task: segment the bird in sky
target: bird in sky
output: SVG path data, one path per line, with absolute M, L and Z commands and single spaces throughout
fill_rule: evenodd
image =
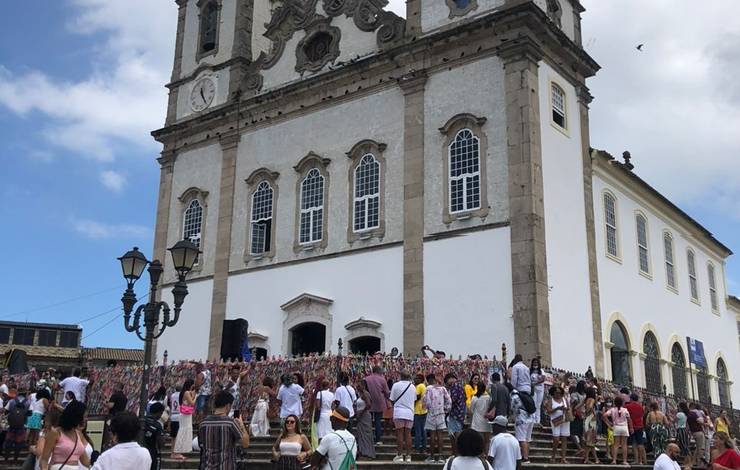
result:
M 639 43 L 636 47 L 637 50 L 642 52 L 643 50 L 644 45 L 642 42 L 640 45 Z

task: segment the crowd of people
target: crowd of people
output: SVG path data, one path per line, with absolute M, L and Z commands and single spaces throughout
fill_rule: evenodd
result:
M 250 437 L 269 437 L 271 420 L 279 418 L 282 431 L 271 450 L 276 470 L 346 470 L 354 466 L 354 459 L 375 459 L 384 430 L 393 429 L 396 445 L 395 463 L 410 462 L 413 458 L 454 470 L 483 465 L 494 470 L 513 469 L 528 461 L 534 429 L 550 430 L 552 437 L 551 463 L 576 463 L 647 464 L 649 456 L 658 470 L 686 468 L 740 469 L 740 456 L 736 451 L 727 412 L 714 416 L 697 404 L 679 403 L 675 409 L 625 388 L 617 391 L 587 374 L 580 378 L 570 374 L 554 374 L 543 369 L 537 357 L 527 364 L 519 354 L 509 364 L 496 362 L 490 367 L 477 367 L 463 377 L 464 367 L 446 367 L 446 359 L 434 357 L 431 367 L 414 370 L 410 366 L 388 371 L 380 361 L 365 369 L 349 368 L 336 374 L 314 375 L 308 384 L 302 371 L 282 373 L 277 380 L 263 374 L 257 382 L 251 364 L 235 363 L 227 366 L 225 375 L 198 363 L 174 385 L 163 384 L 150 396 L 143 425 L 130 410 L 131 401 L 123 383 L 116 383 L 104 404 L 107 416 L 102 448 L 96 450 L 85 433 L 87 413 L 85 402 L 91 383 L 76 370 L 66 380 L 50 375 L 39 379 L 33 392 L 19 388 L 11 378 L 0 386 L 3 404 L 2 436 L 6 460 L 28 446 L 30 452 L 24 468 L 54 469 L 59 466 L 97 469 L 160 468 L 160 455 L 166 434 L 173 440 L 172 459 L 199 458 L 202 469 L 236 469 L 240 450 L 249 447 Z M 241 413 L 251 413 L 248 426 L 241 420 Z M 598 450 L 605 442 L 606 460 Z M 569 445 L 577 450 L 575 454 L 566 453 Z

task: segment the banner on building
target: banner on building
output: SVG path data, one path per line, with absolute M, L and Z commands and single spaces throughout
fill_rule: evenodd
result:
M 695 365 L 700 368 L 707 368 L 707 364 L 704 352 L 703 342 L 689 337 L 687 337 L 687 344 L 689 356 L 689 362 Z

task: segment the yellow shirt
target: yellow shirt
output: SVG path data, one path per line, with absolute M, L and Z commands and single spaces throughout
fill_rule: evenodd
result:
M 725 421 L 721 419 L 717 419 L 715 422 L 715 432 L 723 432 L 729 435 L 729 430 L 727 425 Z
M 426 387 L 424 383 L 419 383 L 421 384 L 416 385 L 416 393 L 417 397 L 422 397 L 415 400 L 414 415 L 426 415 L 428 411 L 426 409 L 423 405 L 423 397 L 426 391 Z
M 466 396 L 466 405 L 469 409 L 471 402 L 472 398 L 477 392 L 477 387 L 473 388 L 470 384 L 466 384 L 464 388 L 464 389 Z

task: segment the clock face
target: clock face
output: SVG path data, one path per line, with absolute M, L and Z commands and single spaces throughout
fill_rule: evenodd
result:
M 210 78 L 203 78 L 196 82 L 192 90 L 190 97 L 190 106 L 193 111 L 198 112 L 207 108 L 212 102 L 215 96 L 215 82 Z

